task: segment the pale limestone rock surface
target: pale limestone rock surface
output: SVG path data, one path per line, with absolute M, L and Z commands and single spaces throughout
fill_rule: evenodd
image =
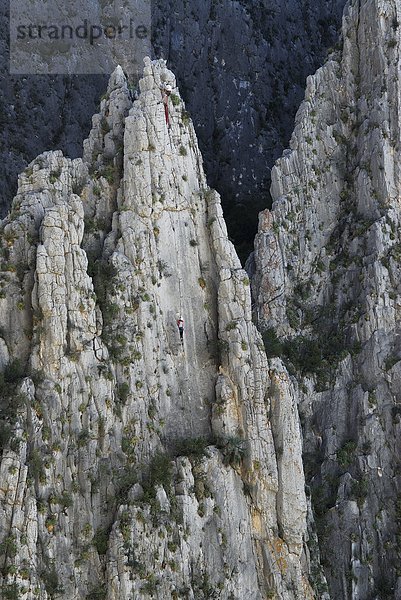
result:
M 311 588 L 307 525 L 311 518 L 305 494 L 295 388 L 279 361 L 268 365 L 261 338 L 252 321 L 249 279 L 228 239 L 218 194 L 207 186 L 194 130 L 171 73 L 163 61 L 146 61 L 139 96 L 133 103 L 122 70 L 117 68 L 85 145 L 83 161 L 65 159 L 60 152 L 42 154 L 23 172 L 11 213 L 2 223 L 0 316 L 2 323 L 0 347 L 4 373 L 2 411 L 2 447 L 0 499 L 1 590 L 24 600 L 59 598 L 70 600 L 105 598 L 112 600 L 157 598 L 286 599 L 317 597 Z M 167 81 L 174 88 L 169 103 L 171 129 L 166 126 L 161 88 Z M 176 321 L 181 314 L 186 323 L 181 345 Z

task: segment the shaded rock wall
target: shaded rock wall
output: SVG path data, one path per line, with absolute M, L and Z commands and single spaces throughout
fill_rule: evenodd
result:
M 297 383 L 297 397 L 303 428 L 304 465 L 317 519 L 319 541 L 330 593 L 333 598 L 400 598 L 400 449 L 399 445 L 400 381 L 400 255 L 399 222 L 400 218 L 399 139 L 399 44 L 400 2 L 352 1 L 345 11 L 343 23 L 344 49 L 333 54 L 327 64 L 308 80 L 305 100 L 299 111 L 289 149 L 276 164 L 272 172 L 273 210 L 261 213 L 259 231 L 255 244 L 253 287 L 255 315 L 264 334 L 268 354 L 283 356 Z
M 293 126 L 293 117 L 303 96 L 306 75 L 314 72 L 324 59 L 327 49 L 335 44 L 344 0 L 309 2 L 256 2 L 250 7 L 246 3 L 226 1 L 222 2 L 155 2 L 153 8 L 153 31 L 155 55 L 164 57 L 176 73 L 189 109 L 193 117 L 210 184 L 221 192 L 230 226 L 230 234 L 245 255 L 256 230 L 256 211 L 267 206 L 270 181 L 266 165 L 270 167 L 286 145 Z M 60 149 L 72 159 L 81 155 L 82 141 L 90 131 L 90 119 L 107 85 L 107 78 L 91 76 L 76 77 L 8 76 L 8 2 L 1 2 L 0 11 L 2 85 L 0 90 L 1 136 L 0 178 L 2 182 L 0 201 L 4 215 L 16 190 L 17 174 L 39 153 L 49 149 Z M 252 216 L 240 206 L 235 209 L 235 204 L 244 202 L 253 206 Z M 236 226 L 240 214 L 243 222 L 242 229 Z

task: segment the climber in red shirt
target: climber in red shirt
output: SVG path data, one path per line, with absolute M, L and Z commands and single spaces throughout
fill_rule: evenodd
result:
M 179 331 L 181 343 L 183 344 L 183 339 L 184 325 L 184 321 L 181 315 L 179 317 L 177 320 L 177 324 Z
M 167 84 L 162 89 L 162 97 L 164 106 L 166 123 L 168 128 L 170 128 L 169 112 L 168 103 L 169 97 L 172 91 L 172 89 L 171 85 Z

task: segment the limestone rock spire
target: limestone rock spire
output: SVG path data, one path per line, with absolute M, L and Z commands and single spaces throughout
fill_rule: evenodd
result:
M 56 594 L 67 599 L 104 595 L 111 600 L 139 597 L 174 598 L 211 596 L 257 600 L 275 595 L 285 600 L 315 597 L 308 580 L 307 511 L 301 455 L 301 441 L 293 385 L 280 362 L 268 365 L 261 338 L 252 322 L 249 280 L 228 238 L 218 194 L 208 188 L 193 125 L 166 62 L 146 60 L 139 96 L 134 100 L 121 69 L 115 71 L 84 149 L 84 159 L 72 161 L 55 152 L 39 156 L 24 174 L 10 214 L 3 223 L 1 280 L 8 296 L 0 298 L 0 308 L 6 328 L 1 335 L 5 382 L 20 401 L 9 414 L 0 470 L 6 485 L 0 489 L 0 544 L 15 551 L 6 552 L 2 583 L 4 591 L 32 596 L 37 589 L 44 600 Z M 182 344 L 176 321 L 181 314 L 185 322 Z M 162 89 L 169 84 L 168 123 Z

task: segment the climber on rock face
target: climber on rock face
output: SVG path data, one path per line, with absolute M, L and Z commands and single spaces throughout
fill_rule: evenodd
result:
M 181 343 L 183 344 L 183 339 L 184 325 L 184 321 L 181 315 L 179 317 L 177 320 L 177 324 L 179 331 Z
M 168 104 L 168 100 L 170 95 L 172 91 L 172 89 L 171 85 L 167 84 L 162 89 L 162 97 L 164 106 L 166 123 L 168 128 L 170 128 L 169 111 Z

